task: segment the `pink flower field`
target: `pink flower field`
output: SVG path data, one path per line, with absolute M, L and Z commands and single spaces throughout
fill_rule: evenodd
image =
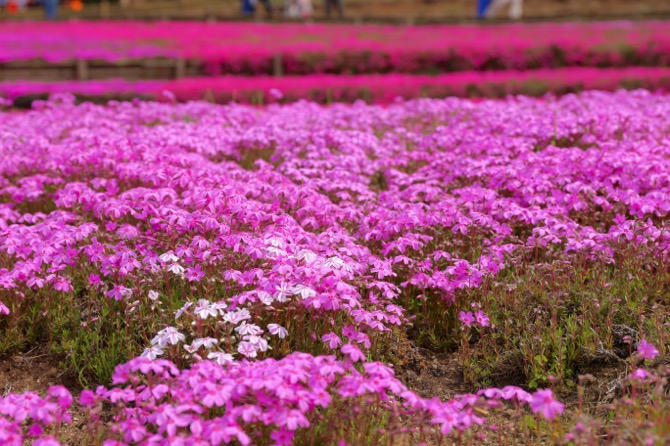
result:
M 549 93 L 561 94 L 591 89 L 608 90 L 642 88 L 667 91 L 670 59 L 670 23 L 665 21 L 472 25 L 390 26 L 366 25 L 167 22 L 103 22 L 7 22 L 0 31 L 0 96 L 25 100 L 55 93 L 73 93 L 88 99 L 133 98 L 159 99 L 167 89 L 180 101 L 203 99 L 220 103 L 237 102 L 257 105 L 303 99 L 324 103 L 363 100 L 369 103 L 390 103 L 397 98 L 444 97 L 503 97 L 512 93 L 539 96 Z
M 449 445 L 453 444 L 662 445 L 670 441 L 670 401 L 668 397 L 670 246 L 670 96 L 647 91 L 585 92 L 540 98 L 383 100 L 383 105 L 333 103 L 327 106 L 309 101 L 259 106 L 173 101 L 198 81 L 183 80 L 184 88 L 157 100 L 77 104 L 73 95 L 62 92 L 25 110 L 0 110 L 0 361 L 18 353 L 52 358 L 61 371 L 43 391 L 6 385 L 0 396 L 0 445 L 107 445 Z M 147 91 L 155 95 L 166 86 L 158 82 Z M 22 373 L 34 374 L 28 361 Z
M 42 59 L 53 62 L 81 59 L 116 61 L 126 59 L 153 57 L 180 57 L 199 61 L 205 74 L 272 75 L 273 59 L 277 54 L 283 58 L 285 75 L 324 73 L 355 74 L 390 72 L 421 73 L 491 69 L 529 69 L 574 66 L 591 66 L 668 65 L 670 61 L 670 24 L 664 21 L 624 22 L 508 24 L 490 26 L 462 25 L 405 26 L 296 24 L 167 22 L 101 22 L 60 23 L 18 22 L 4 24 L 0 31 L 0 61 Z

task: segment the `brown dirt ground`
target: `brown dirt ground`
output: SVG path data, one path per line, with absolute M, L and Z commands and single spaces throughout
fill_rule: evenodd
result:
M 0 359 L 0 395 L 5 396 L 10 393 L 19 393 L 27 391 L 34 391 L 43 395 L 51 385 L 63 385 L 71 391 L 76 401 L 80 393 L 81 389 L 73 373 L 61 367 L 59 358 L 51 354 L 43 348 L 35 348 L 25 353 L 17 353 Z M 74 411 L 72 423 L 61 427 L 58 434 L 64 443 L 70 446 L 85 446 L 89 443 L 86 427 L 83 421 L 83 414 Z

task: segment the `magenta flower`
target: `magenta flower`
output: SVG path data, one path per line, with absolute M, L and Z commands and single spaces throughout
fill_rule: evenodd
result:
M 322 336 L 321 340 L 328 343 L 328 344 L 331 349 L 335 349 L 339 346 L 340 346 L 342 342 L 340 338 L 335 334 L 331 332 L 326 334 Z
M 283 93 L 279 90 L 275 88 L 271 88 L 268 93 L 271 97 L 276 100 L 281 100 L 283 97 Z
M 55 289 L 59 291 L 66 292 L 70 292 L 73 288 L 70 282 L 67 278 L 61 276 L 57 276 L 53 284 L 54 288 Z
M 648 373 L 645 369 L 639 368 L 632 372 L 629 376 L 630 378 L 640 380 L 644 380 L 648 378 L 649 376 L 649 371 Z
M 282 429 L 272 432 L 270 436 L 273 441 L 274 439 L 274 445 L 279 446 L 288 446 L 292 444 L 292 440 L 295 434 L 291 431 L 282 428 Z
M 49 436 L 47 437 L 41 438 L 36 440 L 31 444 L 34 446 L 61 446 L 61 443 L 53 437 Z
M 658 349 L 653 345 L 649 343 L 644 339 L 642 339 L 639 344 L 637 350 L 637 354 L 640 359 L 648 359 L 653 360 L 659 353 Z
M 564 410 L 564 405 L 554 399 L 553 392 L 549 389 L 542 389 L 544 390 L 539 390 L 532 394 L 530 401 L 529 401 L 531 409 L 535 414 L 540 413 L 545 419 L 552 420 L 558 415 L 562 414 Z
M 196 264 L 196 266 L 191 268 L 187 268 L 185 272 L 185 276 L 189 281 L 190 282 L 197 282 L 201 280 L 205 275 L 200 266 Z
M 466 326 L 471 328 L 471 324 L 476 320 L 473 316 L 472 312 L 468 311 L 469 312 L 460 311 L 459 316 L 459 320 Z
M 474 315 L 476 321 L 480 326 L 485 327 L 489 326 L 490 324 L 489 318 L 486 314 L 481 311 L 477 311 Z
M 107 296 L 112 298 L 117 301 L 123 300 L 123 299 L 128 293 L 128 288 L 122 285 L 118 285 L 114 284 L 112 289 L 107 292 Z

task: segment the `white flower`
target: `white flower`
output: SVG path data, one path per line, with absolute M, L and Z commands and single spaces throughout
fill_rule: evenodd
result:
M 287 297 L 288 296 L 292 295 L 291 287 L 288 283 L 284 282 L 281 282 L 281 284 L 276 286 L 277 293 L 276 294 L 275 299 L 280 302 L 285 302 Z
M 178 331 L 174 328 L 172 327 L 168 327 L 168 330 L 165 337 L 166 340 L 169 344 L 174 345 L 185 340 L 185 336 Z
M 285 338 L 288 334 L 288 333 L 287 329 L 286 329 L 280 325 L 272 323 L 267 326 L 268 330 L 272 335 L 276 335 L 281 339 Z
M 238 345 L 238 352 L 245 356 L 249 358 L 253 358 L 257 357 L 257 350 L 255 346 L 250 342 L 246 341 L 242 342 Z
M 185 270 L 184 267 L 176 263 L 172 263 L 168 268 L 168 271 L 172 272 L 177 275 L 181 275 L 183 274 Z
M 200 299 L 197 305 L 194 310 L 194 313 L 202 319 L 206 319 L 210 316 L 214 318 L 218 313 L 216 309 L 212 306 L 211 302 L 204 299 Z
M 282 248 L 286 245 L 285 244 L 283 240 L 277 237 L 272 236 L 267 239 L 267 241 L 270 245 L 275 247 Z
M 162 330 L 158 332 L 157 336 L 152 339 L 152 345 L 157 345 L 162 348 L 169 344 L 174 345 L 185 340 L 185 336 L 173 327 L 167 327 Z
M 261 328 L 256 325 L 252 324 L 242 323 L 241 325 L 235 328 L 236 332 L 242 335 L 257 335 L 263 332 Z
M 224 365 L 228 363 L 233 363 L 234 359 L 232 355 L 228 353 L 220 352 L 210 352 L 207 356 L 208 359 L 213 360 L 219 364 L 220 365 Z
M 243 321 L 251 318 L 251 315 L 248 309 L 242 308 L 235 311 L 225 312 L 223 316 L 223 320 L 230 323 L 234 324 L 238 324 Z
M 283 249 L 278 247 L 272 246 L 269 247 L 265 250 L 274 257 L 276 257 L 287 256 L 287 252 Z
M 212 348 L 214 345 L 218 344 L 218 340 L 214 338 L 209 337 L 207 338 L 202 338 L 196 339 L 193 343 L 193 345 L 198 347 L 199 349 L 202 345 L 203 346 L 208 349 Z
M 316 295 L 316 291 L 309 287 L 302 285 L 296 285 L 292 290 L 294 294 L 299 294 L 302 298 L 303 299 L 307 299 Z
M 193 344 L 188 344 L 184 345 L 184 348 L 188 353 L 193 354 L 197 351 L 199 347 L 195 345 L 195 341 Z
M 268 350 L 269 346 L 267 340 L 259 336 L 251 335 L 250 336 L 246 336 L 245 335 L 244 340 L 249 342 L 254 346 L 256 350 L 259 350 L 264 352 Z
M 272 295 L 265 291 L 259 290 L 257 293 L 258 299 L 264 304 L 269 306 L 273 303 L 274 299 L 273 299 Z
M 158 258 L 165 263 L 172 262 L 176 262 L 180 259 L 179 258 L 171 252 L 168 252 L 163 254 Z
M 219 301 L 211 304 L 211 308 L 218 311 L 221 314 L 223 314 L 225 309 L 227 308 L 227 304 L 223 301 Z
M 305 263 L 310 264 L 314 262 L 317 258 L 317 254 L 310 250 L 305 249 L 300 251 L 299 251 L 296 257 L 304 261 Z
M 141 357 L 148 358 L 148 359 L 153 361 L 154 360 L 159 356 L 163 354 L 163 350 L 160 348 L 155 346 L 151 346 L 153 347 L 146 348 L 142 354 L 141 353 Z
M 178 310 L 175 314 L 175 319 L 177 319 L 181 317 L 183 313 L 189 309 L 193 304 L 193 302 L 186 302 L 183 307 Z
M 345 267 L 345 262 L 340 258 L 336 256 L 332 256 L 334 257 L 330 257 L 324 262 L 324 266 L 330 268 L 341 269 L 344 265 Z
M 157 301 L 159 298 L 160 297 L 159 293 L 153 290 L 150 290 L 148 294 L 148 298 L 153 301 Z

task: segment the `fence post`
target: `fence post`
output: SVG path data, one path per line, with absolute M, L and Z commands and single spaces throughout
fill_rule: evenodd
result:
M 176 58 L 175 76 L 177 79 L 184 78 L 186 75 L 186 60 L 182 57 Z
M 86 59 L 77 59 L 76 64 L 76 69 L 77 79 L 81 81 L 88 80 L 89 77 L 88 62 Z
M 282 56 L 280 53 L 278 53 L 274 55 L 273 60 L 273 75 L 276 77 L 282 77 L 284 73 L 284 69 L 283 65 Z

